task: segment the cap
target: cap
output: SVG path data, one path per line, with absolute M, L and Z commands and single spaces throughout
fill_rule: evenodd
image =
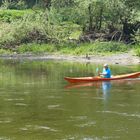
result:
M 108 64 L 104 64 L 104 67 L 108 67 Z

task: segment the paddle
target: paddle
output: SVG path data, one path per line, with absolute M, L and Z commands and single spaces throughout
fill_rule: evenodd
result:
M 100 72 L 98 66 L 96 69 L 96 75 L 99 76 L 100 76 Z

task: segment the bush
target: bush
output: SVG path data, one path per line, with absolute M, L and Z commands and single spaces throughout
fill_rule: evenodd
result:
M 112 42 L 93 42 L 95 43 L 91 43 L 87 44 L 88 43 L 83 44 L 79 47 L 76 48 L 75 51 L 76 54 L 84 53 L 84 54 L 88 53 L 88 54 L 103 53 L 107 53 L 120 52 L 124 52 L 129 50 L 130 48 L 130 46 L 128 45 L 122 44 L 124 43 Z
M 16 10 L 26 9 L 27 7 L 26 3 L 24 2 L 26 1 L 20 0 L 16 2 L 17 1 L 13 1 L 3 0 L 1 8 L 4 9 L 18 9 Z
M 12 52 L 10 50 L 0 49 L 0 54 L 11 54 Z
M 46 41 L 47 35 L 45 29 L 44 31 L 44 26 L 42 25 L 41 20 L 42 17 L 39 17 L 37 13 L 36 15 L 33 13 L 29 15 L 24 15 L 23 18 L 17 21 L 10 23 L 9 26 L 4 26 L 5 28 L 0 30 L 0 37 L 1 35 L 0 46 L 3 47 L 10 48 L 14 47 L 23 43 L 29 43 L 34 42 L 39 43 L 43 41 Z
M 138 49 L 135 50 L 136 55 L 140 57 L 140 48 Z
M 91 55 L 98 54 L 106 54 L 119 52 L 123 52 L 130 51 L 128 50 L 134 46 L 128 45 L 126 45 L 122 43 L 114 42 L 93 42 L 95 43 L 91 43 L 77 44 L 78 45 L 74 44 L 73 45 L 69 44 L 63 45 L 63 47 L 61 47 L 60 51 L 63 53 L 70 54 L 83 55 L 87 54 Z
M 42 45 L 36 44 L 24 44 L 22 45 L 16 50 L 20 53 L 24 53 L 28 52 L 37 53 L 45 53 L 45 52 L 49 53 L 54 52 L 57 50 L 55 46 L 51 44 L 40 44 Z
M 136 55 L 140 57 L 140 45 L 135 45 L 135 51 Z
M 93 51 L 100 52 L 122 52 L 126 51 L 130 48 L 129 45 L 126 45 L 122 43 L 118 42 L 96 42 L 95 44 L 95 48 L 94 46 Z
M 134 37 L 135 43 L 140 45 L 140 29 L 138 29 L 135 33 Z
M 25 14 L 29 14 L 33 12 L 30 10 L 0 10 L 0 21 L 9 22 L 16 21 L 14 20 L 22 19 Z
M 76 24 L 61 22 L 62 23 L 57 22 L 52 13 L 54 11 L 36 11 L 29 14 L 23 16 L 22 18 L 12 22 L 7 26 L 4 26 L 4 30 L 0 28 L 0 34 L 1 38 L 0 43 L 0 47 L 12 48 L 16 46 L 18 46 L 25 43 L 46 43 L 51 42 L 49 43 L 59 44 L 67 41 L 70 37 L 70 35 L 72 39 L 74 37 L 76 38 L 78 34 L 79 33 L 73 34 L 78 28 L 79 31 L 79 26 L 74 25 Z

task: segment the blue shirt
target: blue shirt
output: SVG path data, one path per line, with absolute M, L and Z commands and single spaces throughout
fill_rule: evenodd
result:
M 111 76 L 111 72 L 109 68 L 106 69 L 104 68 L 102 73 L 105 74 L 104 77 L 105 78 L 110 78 Z

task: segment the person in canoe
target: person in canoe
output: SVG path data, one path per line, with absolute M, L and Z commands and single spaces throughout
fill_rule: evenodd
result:
M 101 74 L 100 72 L 99 75 L 105 78 L 111 78 L 111 71 L 108 66 L 108 64 L 104 64 L 103 70 Z

